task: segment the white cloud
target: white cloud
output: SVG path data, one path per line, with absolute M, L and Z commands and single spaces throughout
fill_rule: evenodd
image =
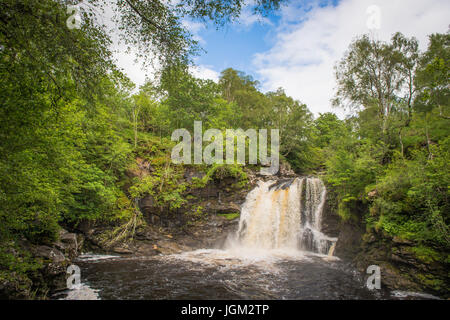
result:
M 211 66 L 200 65 L 198 66 L 194 66 L 190 68 L 191 73 L 196 77 L 202 79 L 206 80 L 209 79 L 215 81 L 213 82 L 218 82 L 220 74 L 211 68 Z
M 199 34 L 204 28 L 205 30 L 205 26 L 203 23 L 185 19 L 182 22 L 182 26 L 186 29 L 191 33 L 194 40 L 196 41 L 201 45 L 205 45 L 205 41 L 204 40 Z
M 381 29 L 372 35 L 381 40 L 389 40 L 393 33 L 399 31 L 409 37 L 414 36 L 419 40 L 421 49 L 425 49 L 428 42 L 427 35 L 437 32 L 446 32 L 449 24 L 450 2 L 446 0 L 343 0 L 336 6 L 319 7 L 316 1 L 310 1 L 302 7 L 291 7 L 283 8 L 281 12 L 281 21 L 277 36 L 276 44 L 269 51 L 257 54 L 254 58 L 254 64 L 261 79 L 264 90 L 274 90 L 279 87 L 286 88 L 286 93 L 307 104 L 310 110 L 316 114 L 331 111 L 338 112 L 339 116 L 344 114 L 340 111 L 331 109 L 330 100 L 333 96 L 335 84 L 333 68 L 336 62 L 340 60 L 351 42 L 356 36 L 369 32 L 366 25 L 368 17 L 366 11 L 369 6 L 376 5 L 381 8 Z
M 122 70 L 127 77 L 131 79 L 136 86 L 135 91 L 148 80 L 155 80 L 154 76 L 158 67 L 144 66 L 142 62 L 136 60 L 136 51 L 132 49 L 130 53 L 126 50 L 125 46 L 118 46 L 115 53 L 114 57 L 116 61 L 117 66 Z
M 264 25 L 264 24 L 269 25 L 273 25 L 273 23 L 268 18 L 254 13 L 253 10 L 253 4 L 251 3 L 243 7 L 243 8 L 239 17 L 239 18 L 234 25 L 234 26 L 238 28 L 240 27 L 245 29 L 249 29 L 252 25 L 258 23 Z

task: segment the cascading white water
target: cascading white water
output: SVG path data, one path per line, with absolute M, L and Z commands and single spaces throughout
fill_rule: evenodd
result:
M 286 180 L 279 183 L 272 181 L 260 181 L 258 186 L 248 194 L 242 209 L 237 238 L 239 247 L 261 249 L 299 249 L 324 254 L 328 254 L 331 248 L 338 239 L 329 237 L 321 232 L 321 220 L 326 194 L 326 189 L 322 181 L 316 178 L 298 178 L 291 180 Z

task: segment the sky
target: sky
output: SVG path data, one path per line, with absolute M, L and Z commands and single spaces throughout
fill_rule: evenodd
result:
M 373 38 L 386 41 L 398 30 L 409 37 L 413 36 L 417 38 L 422 50 L 426 49 L 428 42 L 428 35 L 434 33 L 445 33 L 450 27 L 450 1 L 446 0 L 306 0 L 299 1 L 291 0 L 277 12 L 265 18 L 259 18 L 251 14 L 249 7 L 245 7 L 238 23 L 234 23 L 218 30 L 213 27 L 190 21 L 184 21 L 185 25 L 199 42 L 205 52 L 194 59 L 196 66 L 192 68 L 192 73 L 198 77 L 217 81 L 221 71 L 229 67 L 245 72 L 260 82 L 260 90 L 267 92 L 282 87 L 288 95 L 306 104 L 315 115 L 326 112 L 334 112 L 342 118 L 346 115 L 343 110 L 333 109 L 330 102 L 335 90 L 334 66 L 343 56 L 350 43 L 359 35 L 370 33 Z M 116 53 L 119 65 L 137 85 L 142 84 L 148 74 L 134 60 L 133 54 Z

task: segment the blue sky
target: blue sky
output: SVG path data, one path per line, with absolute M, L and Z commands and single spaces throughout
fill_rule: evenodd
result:
M 315 115 L 329 111 L 337 113 L 342 119 L 346 113 L 342 110 L 332 109 L 330 103 L 335 91 L 334 66 L 343 56 L 349 45 L 356 36 L 368 33 L 374 38 L 388 41 L 395 32 L 401 31 L 405 36 L 418 38 L 422 50 L 426 50 L 429 34 L 438 32 L 443 33 L 448 30 L 450 22 L 450 0 L 305 0 L 301 1 L 292 0 L 277 13 L 258 21 L 248 8 L 244 8 L 239 23 L 235 23 L 218 30 L 192 21 L 185 21 L 185 25 L 200 43 L 206 51 L 195 59 L 197 67 L 192 69 L 193 74 L 202 78 L 207 78 L 217 81 L 220 72 L 224 69 L 230 67 L 246 72 L 260 82 L 260 89 L 264 92 L 275 90 L 280 87 L 284 88 L 287 94 L 306 104 Z M 141 85 L 147 76 L 151 76 L 151 70 L 146 72 L 132 62 L 135 57 L 122 53 L 117 55 L 119 64 L 136 84 Z M 370 30 L 368 22 L 373 16 L 373 7 L 377 9 L 378 27 Z
M 226 29 L 217 31 L 211 28 L 198 34 L 204 41 L 203 48 L 207 51 L 196 59 L 197 64 L 213 66 L 215 71 L 220 71 L 226 68 L 231 67 L 248 73 L 255 72 L 252 68 L 252 59 L 254 54 L 258 52 L 263 52 L 269 50 L 274 44 L 269 35 L 273 32 L 272 26 L 266 24 L 256 23 L 247 28 L 236 26 L 227 27 Z
M 244 17 L 240 22 L 234 23 L 218 30 L 213 26 L 209 25 L 196 33 L 202 39 L 201 43 L 202 47 L 206 52 L 196 58 L 196 64 L 209 66 L 218 72 L 230 67 L 244 72 L 253 76 L 257 71 L 253 63 L 254 55 L 263 52 L 270 50 L 276 43 L 277 30 L 282 22 L 281 12 L 274 12 L 268 16 L 257 19 L 253 18 L 248 22 L 248 16 Z M 315 3 L 320 7 L 335 6 L 340 2 L 337 0 L 331 0 L 313 1 L 309 0 L 299 1 L 291 1 L 287 4 L 292 8 L 303 8 L 302 12 L 302 16 L 298 16 L 298 21 L 290 21 L 289 24 L 295 24 L 305 18 Z

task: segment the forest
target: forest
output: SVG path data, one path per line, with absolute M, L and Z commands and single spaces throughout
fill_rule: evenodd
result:
M 190 200 L 184 196 L 188 185 L 177 182 L 186 166 L 171 164 L 172 132 L 179 128 L 193 129 L 194 121 L 202 121 L 204 130 L 211 128 L 228 129 L 275 128 L 280 130 L 280 162 L 288 163 L 298 175 L 319 175 L 330 189 L 336 211 L 343 220 L 359 219 L 355 214 L 357 208 L 366 208 L 363 217 L 367 229 L 414 242 L 413 250 L 419 259 L 449 264 L 450 180 L 450 114 L 449 101 L 450 33 L 430 34 L 426 51 L 421 51 L 417 40 L 396 32 L 389 41 L 375 40 L 368 35 L 361 35 L 348 44 L 347 53 L 335 64 L 336 94 L 330 105 L 347 111 L 345 120 L 330 112 L 314 116 L 305 104 L 287 95 L 282 87 L 272 92 L 262 92 L 259 82 L 250 75 L 231 68 L 222 71 L 218 82 L 196 78 L 190 71 L 193 57 L 201 48 L 179 21 L 183 17 L 212 21 L 218 28 L 237 17 L 241 1 L 180 1 L 183 5 L 168 9 L 157 2 L 123 0 L 117 2 L 122 14 L 117 22 L 128 44 L 138 46 L 145 63 L 158 63 L 161 68 L 155 79 L 138 88 L 115 64 L 110 49 L 110 36 L 89 11 L 84 12 L 82 28 L 70 30 L 67 25 L 67 1 L 1 0 L 0 31 L 0 280 L 27 279 L 42 266 L 23 248 L 23 243 L 48 244 L 56 241 L 61 227 L 70 230 L 83 221 L 94 221 L 116 227 L 111 235 L 127 237 L 144 221 L 136 201 L 146 194 L 152 194 L 160 207 L 178 208 Z M 208 177 L 219 174 L 239 177 L 245 184 L 246 172 L 243 165 L 203 165 Z M 152 165 L 153 175 L 131 179 L 125 172 L 133 170 L 137 158 L 147 159 Z M 278 8 L 281 2 L 260 0 L 254 11 L 262 15 Z M 104 1 L 94 1 L 93 6 L 102 7 Z M 200 213 L 195 219 L 206 219 Z M 432 283 L 441 288 L 445 283 Z M 194 180 L 199 185 L 206 181 Z

